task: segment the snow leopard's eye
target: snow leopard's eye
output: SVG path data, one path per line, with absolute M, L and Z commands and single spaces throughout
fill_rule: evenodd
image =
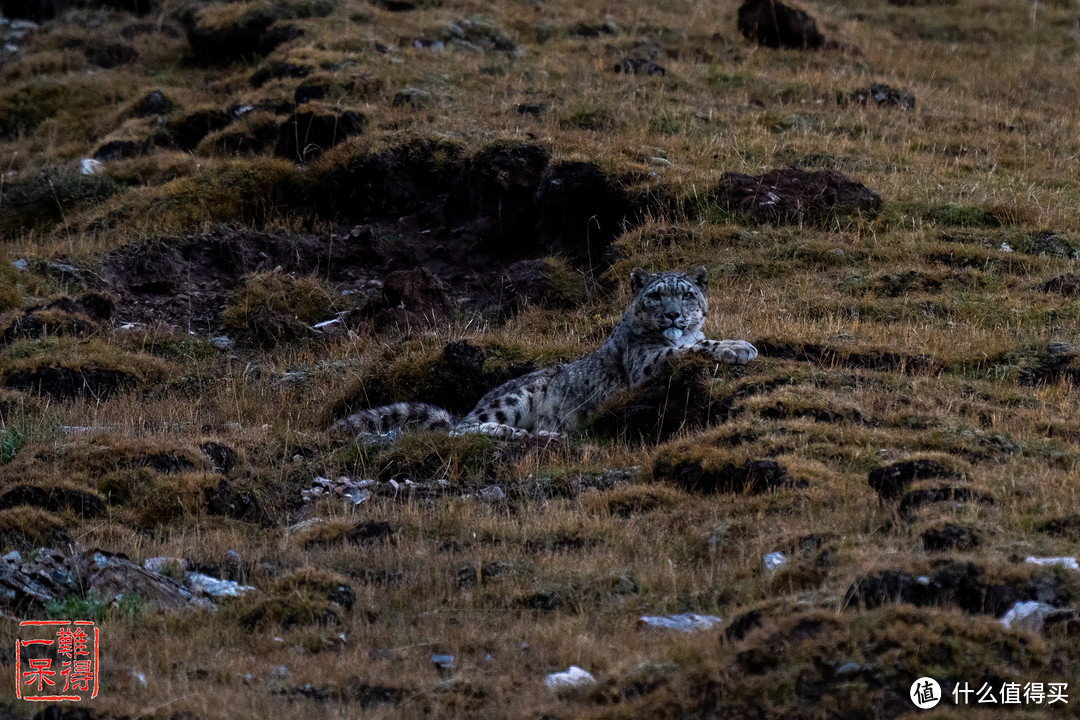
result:
M 659 301 L 661 297 L 661 293 L 655 290 L 647 294 L 647 298 L 652 301 Z
M 683 300 L 687 300 L 688 301 L 694 298 L 694 294 L 692 292 L 688 291 L 683 293 Z

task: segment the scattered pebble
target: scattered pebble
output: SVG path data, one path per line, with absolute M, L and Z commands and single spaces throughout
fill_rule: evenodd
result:
M 308 503 L 324 496 L 337 498 L 349 501 L 355 505 L 359 505 L 373 496 L 367 486 L 373 485 L 375 481 L 371 479 L 366 479 L 355 481 L 345 476 L 341 476 L 333 481 L 327 478 L 317 476 L 314 480 L 311 488 L 301 491 L 303 502 Z
M 449 671 L 453 669 L 454 660 L 454 656 L 449 654 L 433 654 L 431 657 L 431 662 L 435 665 L 438 670 Z
M 545 679 L 545 684 L 548 689 L 555 690 L 566 688 L 580 687 L 586 685 L 596 684 L 596 680 L 589 672 L 575 665 L 571 665 L 567 671 L 549 674 Z
M 26 259 L 19 259 L 12 262 L 12 266 L 16 269 L 22 271 L 28 270 L 28 263 Z
M 722 623 L 722 618 L 711 615 L 702 615 L 694 613 L 683 613 L 669 616 L 641 616 L 638 621 L 639 626 L 645 626 L 668 630 L 691 633 L 709 629 Z

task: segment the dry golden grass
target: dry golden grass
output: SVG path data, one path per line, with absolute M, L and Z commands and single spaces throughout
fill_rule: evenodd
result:
M 103 623 L 103 688 L 93 712 L 136 717 L 594 718 L 709 717 L 760 708 L 763 717 L 892 717 L 908 708 L 904 680 L 922 673 L 975 684 L 985 677 L 1071 684 L 1069 709 L 1027 707 L 1038 717 L 1072 717 L 1080 680 L 1074 637 L 1008 634 L 994 618 L 949 607 L 861 607 L 847 595 L 851 585 L 886 569 L 927 575 L 944 559 L 975 563 L 996 583 L 1027 581 L 1026 556 L 1076 555 L 1080 530 L 1046 532 L 1048 520 L 1080 517 L 1080 405 L 1076 401 L 1077 359 L 1049 369 L 1047 345 L 1080 337 L 1080 299 L 1043 288 L 1078 259 L 1024 251 L 1033 233 L 1049 230 L 1080 249 L 1075 2 L 892 5 L 884 0 L 801 3 L 845 49 L 811 53 L 755 47 L 735 31 L 736 5 L 685 0 L 599 5 L 553 0 L 540 4 L 447 0 L 401 14 L 362 0 L 342 0 L 328 17 L 295 20 L 306 34 L 259 61 L 207 68 L 189 61 L 184 33 L 135 35 L 136 63 L 92 72 L 80 45 L 91 22 L 97 37 L 114 40 L 131 15 L 86 8 L 48 25 L 0 73 L 0 175 L 12 184 L 75 165 L 106 141 L 146 138 L 158 119 L 132 117 L 134 104 L 156 87 L 179 104 L 167 122 L 198 108 L 290 101 L 299 78 L 275 79 L 256 89 L 248 79 L 263 64 L 289 62 L 341 83 L 321 102 L 368 116 L 366 130 L 303 168 L 277 157 L 221 157 L 211 138 L 189 152 L 164 148 L 105 166 L 118 191 L 88 204 L 61 196 L 42 221 L 0 238 L 0 311 L 79 290 L 42 268 L 48 259 L 88 263 L 116 247 L 219 227 L 342 231 L 298 214 L 289 202 L 340 163 L 424 137 L 453 143 L 466 157 L 500 139 L 539 143 L 557 160 L 589 160 L 634 190 L 669 188 L 683 209 L 650 218 L 617 239 L 618 258 L 573 309 L 531 306 L 510 318 L 458 317 L 412 335 L 356 335 L 262 349 L 215 350 L 202 339 L 166 329 L 106 330 L 88 339 L 49 337 L 0 345 L 0 379 L 48 365 L 123 371 L 138 381 L 109 395 L 64 401 L 0 395 L 0 456 L 18 440 L 14 458 L 0 466 L 0 494 L 20 484 L 95 492 L 109 503 L 104 517 L 83 518 L 71 510 L 0 509 L 0 551 L 61 537 L 133 557 L 180 556 L 215 571 L 229 549 L 241 553 L 242 579 L 262 593 L 208 614 L 107 616 Z M 324 431 L 335 410 L 375 389 L 409 398 L 451 341 L 502 348 L 486 369 L 575 358 L 597 347 L 627 303 L 630 268 L 684 269 L 697 263 L 711 271 L 709 334 L 772 344 L 742 375 L 718 379 L 717 393 L 741 388 L 722 422 L 660 443 L 623 443 L 583 436 L 562 445 L 494 455 L 489 440 L 412 434 L 394 449 L 362 450 Z M 839 169 L 883 196 L 880 214 L 806 226 L 754 226 L 707 203 L 722 172 L 755 174 L 786 165 Z M 994 500 L 909 508 L 882 501 L 866 480 L 873 468 L 925 458 L 959 469 L 963 487 Z M 774 459 L 799 484 L 766 493 L 691 494 L 655 471 L 686 461 L 739 465 L 746 459 Z M 324 280 L 266 275 L 235 298 L 237 324 L 263 306 L 313 324 L 332 303 Z M 764 620 L 742 640 L 638 630 L 638 615 L 698 611 L 731 620 L 756 610 Z M 304 507 L 298 500 L 315 476 L 419 480 L 424 491 L 380 492 L 356 507 L 325 499 Z M 521 53 L 413 45 L 477 13 L 516 43 Z M 914 111 L 838 102 L 874 81 L 916 94 Z M 977 530 L 978 546 L 944 553 L 924 550 L 923 533 L 947 522 Z M 552 694 L 542 677 L 572 664 L 589 669 L 600 683 L 579 693 Z M 621 57 L 655 51 L 666 76 L 613 74 Z M 221 482 L 259 508 L 231 518 L 212 504 Z M 216 474 L 198 448 L 209 441 L 237 450 L 237 468 Z M 354 542 L 348 532 L 359 523 L 388 523 L 390 538 Z M 325 588 L 342 581 L 356 593 L 350 611 L 327 603 Z M 203 10 L 225 24 L 262 2 Z M 851 681 L 819 677 L 849 661 L 868 668 Z M 179 2 L 167 2 L 151 22 L 178 29 Z M 431 93 L 426 105 L 393 104 L 406 86 Z M 617 24 L 616 34 L 582 37 L 576 25 Z M 147 463 L 154 452 L 186 460 L 175 471 Z M 771 576 L 761 558 L 778 550 L 791 560 Z M 476 492 L 491 483 L 507 498 L 487 503 Z M 450 672 L 434 668 L 433 653 L 455 655 Z M 1077 579 L 1055 576 L 1076 607 Z M 0 644 L 9 647 L 17 628 L 3 620 Z M 291 526 L 317 515 L 326 522 L 298 532 Z M 26 273 L 6 269 L 23 257 L 35 262 Z M 17 718 L 37 709 L 6 704 Z M 807 617 L 820 631 L 797 635 Z

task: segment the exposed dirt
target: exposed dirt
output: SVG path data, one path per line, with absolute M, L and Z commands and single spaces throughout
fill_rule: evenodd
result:
M 865 186 L 834 170 L 809 171 L 796 168 L 775 169 L 757 177 L 731 172 L 723 174 L 713 192 L 719 205 L 741 214 L 758 223 L 798 223 L 804 221 L 821 221 L 833 216 L 854 213 L 875 214 L 882 204 L 880 196 Z
M 924 459 L 918 459 L 895 463 L 884 467 L 877 468 L 869 473 L 868 482 L 885 500 L 900 497 L 912 482 L 919 479 L 934 478 L 960 478 L 959 473 L 951 467 L 947 467 L 936 461 Z
M 954 605 L 970 613 L 1000 616 L 1018 601 L 1037 600 L 1059 607 L 1071 602 L 1074 590 L 1059 576 L 1035 570 L 1028 578 L 1007 582 L 993 582 L 987 579 L 986 569 L 973 563 L 953 560 L 941 560 L 927 574 L 920 576 L 904 571 L 887 570 L 872 574 L 855 582 L 848 591 L 848 599 L 869 608 L 892 602 L 906 602 L 918 606 L 941 606 Z
M 871 349 L 859 350 L 808 343 L 790 342 L 769 338 L 764 338 L 753 341 L 761 356 L 821 364 L 885 371 L 901 371 L 912 372 L 933 368 L 935 363 L 931 355 L 906 355 L 886 350 Z
M 774 0 L 748 0 L 739 7 L 737 25 L 740 32 L 746 38 L 771 48 L 818 49 L 826 47 L 826 37 L 818 30 L 816 20 L 805 11 L 790 7 Z
M 618 185 L 590 163 L 572 162 L 549 163 L 547 152 L 536 146 L 499 143 L 465 160 L 459 159 L 453 146 L 417 141 L 323 173 L 310 193 L 311 213 L 358 225 L 341 234 L 289 234 L 227 229 L 124 247 L 103 256 L 99 284 L 122 298 L 119 322 L 165 323 L 203 332 L 214 331 L 225 300 L 245 274 L 281 267 L 285 272 L 318 274 L 345 291 L 369 291 L 382 285 L 382 298 L 365 307 L 360 317 L 371 319 L 377 329 L 444 320 L 458 299 L 468 298 L 473 308 L 505 314 L 526 303 L 545 300 L 538 292 L 558 290 L 537 267 L 526 273 L 519 261 L 561 255 L 577 270 L 603 267 L 608 246 L 635 212 L 634 203 Z M 437 163 L 439 152 L 448 160 Z M 529 285 L 523 293 L 514 288 Z
M 923 488 L 910 491 L 901 498 L 898 508 L 900 515 L 904 517 L 910 517 L 918 510 L 932 505 L 949 503 L 959 506 L 975 503 L 987 505 L 993 505 L 996 501 L 992 496 L 973 488 L 949 486 Z
M 39 507 L 55 512 L 70 510 L 83 517 L 92 518 L 106 514 L 106 506 L 97 495 L 89 492 L 70 488 L 57 487 L 43 488 L 32 486 L 17 486 L 0 495 L 0 510 L 21 505 Z
M 115 392 L 132 388 L 138 384 L 138 379 L 133 375 L 124 371 L 111 368 L 87 366 L 77 367 L 67 367 L 58 362 L 49 366 L 39 366 L 31 370 L 21 370 L 8 374 L 5 379 L 5 385 L 9 388 L 28 391 L 34 394 L 46 395 L 61 400 L 84 398 L 106 399 Z
M 95 332 L 101 323 L 109 321 L 115 313 L 116 299 L 110 295 L 102 293 L 88 293 L 76 299 L 62 297 L 52 301 L 27 308 L 22 315 L 17 317 L 5 328 L 0 331 L 0 345 L 22 338 L 64 335 L 84 336 Z
M 729 464 L 713 470 L 707 469 L 697 462 L 685 460 L 667 473 L 673 482 L 691 492 L 706 494 L 721 493 L 740 493 L 761 494 L 784 488 L 804 488 L 807 484 L 803 481 L 792 479 L 781 465 L 772 460 L 748 460 L 741 466 Z
M 1080 275 L 1071 272 L 1057 275 L 1048 280 L 1039 287 L 1042 291 L 1048 293 L 1056 293 L 1068 297 L 1072 297 L 1080 295 Z
M 922 533 L 923 548 L 929 552 L 950 550 L 967 551 L 979 546 L 981 542 L 982 535 L 976 528 L 950 523 L 945 523 L 940 526 L 928 529 Z

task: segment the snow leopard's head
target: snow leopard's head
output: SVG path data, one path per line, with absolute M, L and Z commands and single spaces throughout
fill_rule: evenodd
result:
M 632 316 L 639 331 L 651 335 L 658 335 L 675 345 L 691 344 L 702 338 L 701 327 L 708 309 L 707 300 L 704 292 L 707 286 L 707 269 L 700 266 L 687 273 L 674 272 L 660 273 L 649 273 L 638 267 L 631 272 L 631 286 L 634 296 L 631 306 Z

